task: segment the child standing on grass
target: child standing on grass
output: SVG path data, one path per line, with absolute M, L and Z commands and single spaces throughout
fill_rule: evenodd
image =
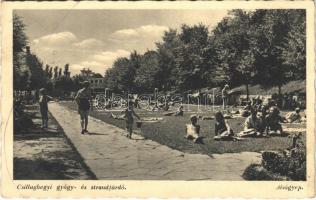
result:
M 47 92 L 45 88 L 41 88 L 39 92 L 39 101 L 40 111 L 42 119 L 42 128 L 48 128 L 48 101 L 52 100 L 53 98 L 47 95 Z
M 133 116 L 137 117 L 139 119 L 141 118 L 134 112 L 133 107 L 133 103 L 131 102 L 129 102 L 127 107 L 124 112 L 124 116 L 126 124 L 126 130 L 128 133 L 127 137 L 128 137 L 130 140 L 132 135 L 133 129 L 133 124 L 134 120 Z

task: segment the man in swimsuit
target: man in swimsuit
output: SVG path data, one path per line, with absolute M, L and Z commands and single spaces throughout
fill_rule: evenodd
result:
M 82 129 L 81 134 L 89 133 L 87 129 L 88 123 L 88 117 L 90 109 L 90 107 L 92 111 L 91 102 L 91 94 L 90 85 L 88 81 L 85 81 L 83 84 L 83 88 L 79 90 L 75 98 L 76 101 L 78 105 L 78 111 L 80 115 L 81 123 L 81 127 Z

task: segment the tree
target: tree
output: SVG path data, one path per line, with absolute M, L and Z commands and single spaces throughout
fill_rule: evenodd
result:
M 237 10 L 230 11 L 228 16 L 222 19 L 210 34 L 206 25 L 200 24 L 190 26 L 183 24 L 180 30 L 171 29 L 165 32 L 160 43 L 156 43 L 157 51 L 148 51 L 141 55 L 135 51 L 131 53 L 129 58 L 118 58 L 110 69 L 106 71 L 105 76 L 107 87 L 117 92 L 127 91 L 142 92 L 152 91 L 156 87 L 161 91 L 178 90 L 182 91 L 207 87 L 217 87 L 227 83 L 234 87 L 244 84 L 248 95 L 249 84 L 259 84 L 265 87 L 278 86 L 280 94 L 282 85 L 288 81 L 305 78 L 306 58 L 306 39 L 306 35 L 305 10 L 270 10 L 260 9 L 251 11 Z
M 84 69 L 80 70 L 81 73 L 80 74 L 81 76 L 86 78 L 92 76 L 93 74 L 93 73 L 89 68 L 85 69 L 87 68 L 82 68 Z
M 31 53 L 30 50 L 28 50 L 26 54 L 26 63 L 30 71 L 30 89 L 34 89 L 38 90 L 46 86 L 46 79 L 45 74 L 43 69 L 43 65 L 42 63 L 37 56 Z M 27 49 L 29 49 L 30 48 L 28 46 Z
M 141 64 L 141 55 L 136 52 L 138 51 L 135 50 L 131 52 L 129 59 L 127 71 L 128 71 L 129 75 L 129 76 L 125 78 L 127 78 L 126 83 L 125 88 L 126 87 L 128 92 L 132 92 L 135 87 L 134 86 L 134 82 L 136 74 L 136 71 L 140 68 Z
M 72 77 L 72 84 L 73 82 L 72 87 L 72 91 L 77 91 L 82 87 L 82 83 L 84 80 L 84 78 L 80 75 L 76 75 Z
M 94 73 L 93 76 L 95 78 L 103 78 L 103 76 L 99 73 Z
M 293 22 L 293 17 L 297 15 L 297 12 L 294 10 L 266 10 L 262 15 L 262 21 L 261 25 L 257 31 L 255 36 L 253 40 L 256 44 L 256 48 L 255 51 L 257 55 L 257 60 L 261 60 L 257 63 L 261 73 L 261 84 L 271 86 L 276 86 L 279 88 L 278 93 L 281 94 L 281 88 L 283 84 L 292 79 L 290 69 L 284 60 L 284 50 L 289 42 L 293 41 L 293 37 L 291 40 L 289 37 L 291 29 Z M 304 21 L 299 21 L 303 24 L 304 24 Z M 269 81 L 265 80 L 269 79 Z
M 25 25 L 23 22 L 21 17 L 15 14 L 13 14 L 13 51 L 16 52 L 21 52 L 26 47 L 28 43 L 28 39 L 24 31 L 25 31 Z
M 164 32 L 164 34 L 162 38 L 162 42 L 158 43 L 156 43 L 158 56 L 158 66 L 159 70 L 158 75 L 160 77 L 158 81 L 158 87 L 156 87 L 160 90 L 168 90 L 172 89 L 172 86 L 174 86 L 176 79 L 171 73 L 176 64 L 175 65 L 176 50 L 181 44 L 181 42 L 176 30 L 175 29 L 171 29 L 169 30 Z
M 250 14 L 241 10 L 233 10 L 231 13 L 235 16 L 234 20 L 232 22 L 232 26 L 234 27 L 233 32 L 234 30 L 234 36 L 236 37 L 235 44 L 236 51 L 238 48 L 239 53 L 237 54 L 239 58 L 237 61 L 236 71 L 239 72 L 242 79 L 241 83 L 245 84 L 246 88 L 247 102 L 249 99 L 249 84 L 253 81 L 253 77 L 254 77 L 256 73 L 255 66 L 255 59 L 254 55 L 251 50 L 251 42 L 252 34 L 251 36 L 252 31 L 256 31 L 250 28 L 251 26 L 251 19 Z
M 51 67 L 50 66 L 48 75 L 49 79 L 52 79 L 53 77 L 53 67 Z
M 29 78 L 30 76 L 29 71 L 23 71 L 19 76 L 15 77 L 14 78 L 14 89 L 17 90 L 27 90 L 28 88 Z
M 106 71 L 105 76 L 105 81 L 108 88 L 115 92 L 119 93 L 126 92 L 130 92 L 133 90 L 134 86 L 133 81 L 134 83 L 134 78 L 135 70 L 130 62 L 128 58 L 119 58 L 115 60 L 112 68 Z
M 186 25 L 182 25 L 181 30 L 179 37 L 182 43 L 176 50 L 175 66 L 172 72 L 173 76 L 177 77 L 175 83 L 175 84 L 180 90 L 187 89 L 195 89 L 200 88 L 206 85 L 206 81 L 202 76 L 205 72 L 207 68 L 206 64 L 207 64 L 205 57 L 205 51 L 207 46 L 208 40 L 208 28 L 201 24 L 190 27 Z
M 49 75 L 49 70 L 50 66 L 47 64 L 46 63 L 44 72 L 46 77 L 50 76 Z
M 58 74 L 58 78 L 61 78 L 62 76 L 62 68 L 59 68 Z
M 75 90 L 76 88 L 75 88 L 73 80 L 70 78 L 62 75 L 62 76 L 58 78 L 55 82 L 55 93 L 59 96 L 69 96 L 71 91 Z M 80 82 L 78 85 L 78 89 L 80 88 Z
M 25 90 L 27 85 L 28 85 L 29 75 L 29 69 L 27 68 L 26 61 L 26 57 L 24 52 L 15 52 L 14 50 L 13 55 L 13 69 L 14 89 L 17 90 Z
M 140 66 L 139 67 L 136 71 L 136 75 L 134 81 L 135 88 L 137 89 L 137 92 L 152 92 L 154 89 L 159 87 L 159 78 L 158 74 L 160 69 L 159 70 L 158 59 L 158 53 L 155 51 L 147 51 L 141 58 Z
M 241 72 L 241 73 L 244 78 L 244 84 L 246 85 L 246 89 L 247 101 L 249 101 L 249 84 L 252 80 L 255 75 L 256 71 L 255 72 L 254 64 L 255 60 L 254 55 L 251 51 L 247 50 L 246 49 L 243 53 L 242 58 L 237 68 L 237 70 Z
M 229 12 L 230 16 L 229 18 L 224 18 L 214 30 L 213 32 L 214 36 L 213 40 L 215 49 L 216 59 L 214 63 L 217 69 L 216 75 L 217 73 L 216 81 L 220 83 L 228 83 L 231 85 L 237 85 L 244 84 L 247 80 L 246 85 L 248 85 L 250 81 L 247 76 L 246 80 L 245 77 L 250 73 L 245 73 L 242 71 L 249 68 L 245 68 L 243 61 L 245 52 L 249 52 L 249 42 L 251 39 L 248 31 L 249 29 L 249 22 L 248 13 L 241 10 L 234 10 Z
M 285 44 L 282 48 L 282 59 L 283 63 L 288 69 L 288 76 L 292 79 L 305 79 L 306 63 L 306 15 L 305 10 L 294 9 L 289 16 L 291 23 L 290 31 L 288 33 Z
M 55 66 L 54 69 L 54 80 L 57 80 L 58 76 L 58 66 Z
M 28 83 L 27 82 L 29 79 L 29 74 L 26 62 L 25 52 L 23 52 L 28 42 L 27 37 L 24 31 L 25 30 L 25 26 L 22 20 L 19 16 L 14 14 L 13 17 L 13 63 L 14 89 L 17 90 L 24 90 Z
M 79 89 L 81 86 L 81 82 L 85 80 L 87 75 L 86 71 L 87 72 L 90 74 L 94 73 L 90 70 L 88 70 L 84 69 L 80 71 L 83 72 L 79 75 L 77 75 L 72 79 L 70 78 L 69 65 L 70 64 L 66 64 L 64 67 L 64 69 L 60 68 L 59 69 L 57 65 L 54 69 L 54 76 L 53 89 L 54 95 L 59 96 L 66 97 L 64 96 L 69 96 L 71 91 L 75 91 Z M 80 77 L 80 79 L 77 78 Z
M 68 62 L 64 67 L 64 73 L 63 71 L 64 76 L 69 77 L 70 77 L 69 66 Z

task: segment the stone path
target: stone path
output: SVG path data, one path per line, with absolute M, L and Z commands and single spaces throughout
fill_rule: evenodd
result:
M 252 152 L 221 154 L 215 154 L 211 157 L 207 155 L 185 153 L 175 150 L 151 140 L 145 139 L 138 135 L 133 134 L 133 139 L 131 140 L 123 136 L 124 130 L 91 117 L 89 119 L 89 130 L 92 135 L 84 135 L 80 134 L 80 127 L 79 116 L 76 112 L 64 107 L 54 102 L 49 104 L 49 110 L 64 130 L 64 131 L 84 160 L 86 164 L 98 179 L 105 179 L 114 180 L 118 179 L 127 180 L 242 180 L 241 176 L 244 170 L 250 163 L 261 163 L 261 154 Z

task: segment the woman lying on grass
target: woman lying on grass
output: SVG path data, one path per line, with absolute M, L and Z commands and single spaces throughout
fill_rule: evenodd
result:
M 300 114 L 300 108 L 296 108 L 294 112 L 290 112 L 286 114 L 285 118 L 288 123 L 298 123 L 302 122 L 302 119 L 304 119 Z

